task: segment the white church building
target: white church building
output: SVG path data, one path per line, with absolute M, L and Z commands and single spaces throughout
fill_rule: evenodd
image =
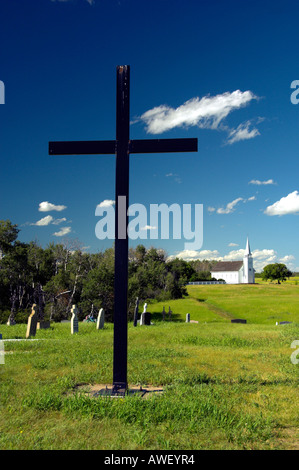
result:
M 211 277 L 217 279 L 222 279 L 228 284 L 240 284 L 244 283 L 246 284 L 255 283 L 255 278 L 253 266 L 253 260 L 248 238 L 246 246 L 245 253 L 243 260 L 237 261 L 227 261 L 219 262 L 213 266 L 211 273 Z

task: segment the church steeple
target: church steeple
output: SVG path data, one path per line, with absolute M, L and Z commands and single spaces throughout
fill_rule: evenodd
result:
M 247 236 L 247 240 L 245 252 L 245 256 L 252 256 L 252 254 L 250 250 L 249 238 Z
M 253 259 L 252 254 L 250 249 L 249 238 L 247 237 L 245 252 L 243 260 L 243 283 L 255 283 L 254 276 Z

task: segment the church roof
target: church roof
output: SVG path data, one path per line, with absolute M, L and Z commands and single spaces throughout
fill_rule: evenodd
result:
M 231 271 L 229 272 L 235 271 L 239 271 L 243 266 L 243 261 L 226 261 L 222 262 L 219 262 L 213 266 L 212 271 L 213 272 L 218 272 Z

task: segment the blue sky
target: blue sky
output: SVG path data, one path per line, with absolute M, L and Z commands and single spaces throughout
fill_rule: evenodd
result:
M 296 0 L 273 1 L 175 0 L 0 0 L 0 79 L 5 85 L 5 104 L 0 106 L 0 219 L 9 219 L 21 228 L 19 239 L 23 241 L 37 240 L 42 246 L 77 238 L 88 251 L 96 252 L 112 245 L 111 240 L 98 240 L 95 234 L 96 222 L 95 209 L 103 200 L 114 200 L 115 156 L 48 156 L 48 142 L 58 140 L 109 140 L 115 138 L 116 65 L 131 65 L 131 139 L 198 137 L 198 153 L 150 155 L 131 155 L 130 160 L 130 203 L 151 204 L 203 204 L 203 244 L 200 250 L 184 250 L 185 240 L 143 240 L 144 245 L 161 247 L 170 255 L 193 259 L 213 258 L 232 260 L 241 258 L 249 235 L 255 268 L 259 270 L 269 262 L 284 262 L 292 269 L 299 270 L 298 218 L 299 210 L 298 152 L 299 130 L 299 105 L 291 103 L 291 82 L 299 80 L 298 59 L 299 30 L 298 25 L 299 4 Z M 129 246 L 135 246 L 139 241 L 131 241 Z

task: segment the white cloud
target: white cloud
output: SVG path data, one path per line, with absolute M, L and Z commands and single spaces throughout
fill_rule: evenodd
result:
M 67 206 L 61 205 L 56 205 L 49 202 L 48 201 L 44 201 L 39 204 L 39 209 L 37 209 L 41 212 L 57 211 L 61 211 L 67 208 Z
M 201 259 L 205 259 L 209 260 L 214 259 L 219 259 L 220 256 L 218 250 L 201 250 L 199 253 L 199 258 Z
M 234 243 L 229 243 L 228 246 L 231 247 L 240 246 L 238 244 Z
M 283 263 L 287 264 L 285 263 L 290 263 L 296 258 L 292 255 L 286 255 L 278 260 L 280 261 L 279 262 Z
M 205 260 L 203 259 L 210 260 L 219 259 L 220 256 L 218 251 L 216 250 L 204 250 L 200 251 L 192 250 L 184 250 L 174 255 L 172 255 L 167 259 L 170 260 L 176 258 L 183 259 L 187 261 L 196 260 Z
M 247 184 L 260 185 L 273 185 L 277 184 L 272 180 L 274 179 L 270 179 L 265 181 L 256 180 L 252 180 Z
M 30 224 L 32 225 L 39 226 L 46 226 L 52 223 L 53 219 L 53 217 L 49 215 L 39 220 L 35 223 Z
M 253 258 L 260 259 L 262 259 L 266 257 L 268 258 L 271 257 L 271 259 L 276 259 L 276 252 L 272 249 L 267 249 L 259 250 L 257 249 L 252 252 L 252 254 Z
M 227 92 L 214 96 L 215 97 L 206 96 L 200 99 L 199 97 L 193 98 L 186 102 L 182 105 L 175 109 L 166 105 L 161 105 L 149 110 L 143 114 L 134 122 L 141 121 L 145 123 L 147 132 L 151 134 L 159 134 L 177 127 L 185 127 L 196 126 L 203 128 L 217 129 L 222 120 L 226 118 L 232 111 L 236 110 L 248 105 L 252 100 L 258 98 L 250 91 L 241 92 L 239 89 L 231 93 Z M 242 131 L 239 128 L 239 133 Z
M 247 203 L 247 202 L 256 200 L 256 196 L 252 196 L 247 199 L 240 197 L 230 202 L 225 206 L 227 207 L 221 207 L 216 210 L 217 214 L 229 214 L 235 211 L 235 209 L 239 202 L 243 201 L 243 203 Z M 216 209 L 212 207 L 208 207 L 208 211 L 210 212 L 214 212 L 215 210 Z
M 242 198 L 241 197 L 236 199 L 231 202 L 228 203 L 225 208 L 218 208 L 216 212 L 219 214 L 228 214 L 232 213 L 235 209 L 236 205 L 241 201 L 244 199 Z
M 68 219 L 64 218 L 59 218 L 61 219 L 57 219 L 53 220 L 52 224 L 56 225 L 60 225 L 59 224 L 66 221 Z
M 233 261 L 242 260 L 244 256 L 245 252 L 245 249 L 237 249 L 239 250 L 234 250 L 230 251 L 227 255 L 224 255 L 221 259 L 224 261 Z
M 240 124 L 237 128 L 230 131 L 227 141 L 227 144 L 231 144 L 230 145 L 239 141 L 246 140 L 254 138 L 259 135 L 260 135 L 260 132 L 255 128 L 254 127 L 251 131 L 250 129 L 251 123 L 252 122 L 248 121 L 247 122 Z
M 218 250 L 203 250 L 199 251 L 191 250 L 184 250 L 176 254 L 169 257 L 169 260 L 176 258 L 183 259 L 187 261 L 196 260 L 203 260 L 230 261 L 242 261 L 245 254 L 245 249 L 239 249 L 237 250 L 232 250 L 227 255 L 221 256 Z M 252 252 L 254 269 L 258 272 L 262 271 L 265 265 L 277 262 L 277 253 L 272 249 L 256 249 Z M 293 255 L 288 255 L 279 260 L 286 263 L 294 259 Z
M 271 249 L 265 249 L 259 250 L 257 249 L 252 252 L 254 269 L 258 272 L 262 271 L 265 266 L 269 264 L 275 263 L 277 259 L 277 256 L 275 250 Z
M 115 201 L 113 200 L 106 200 L 102 201 L 99 205 L 98 203 L 97 208 L 100 207 L 107 207 L 115 205 Z
M 71 231 L 71 227 L 64 227 L 58 232 L 53 233 L 53 236 L 61 237 L 66 235 L 70 233 Z
M 173 180 L 179 184 L 181 183 L 181 179 L 178 174 L 169 173 L 164 176 L 173 178 Z
M 287 197 L 282 197 L 280 200 L 269 206 L 268 206 L 264 212 L 266 215 L 273 216 L 277 215 L 279 216 L 289 214 L 294 214 L 299 212 L 299 195 L 298 191 L 294 191 L 286 196 Z
M 153 230 L 157 229 L 157 227 L 148 225 L 144 225 L 146 226 L 140 228 L 140 230 L 146 231 L 147 230 Z

